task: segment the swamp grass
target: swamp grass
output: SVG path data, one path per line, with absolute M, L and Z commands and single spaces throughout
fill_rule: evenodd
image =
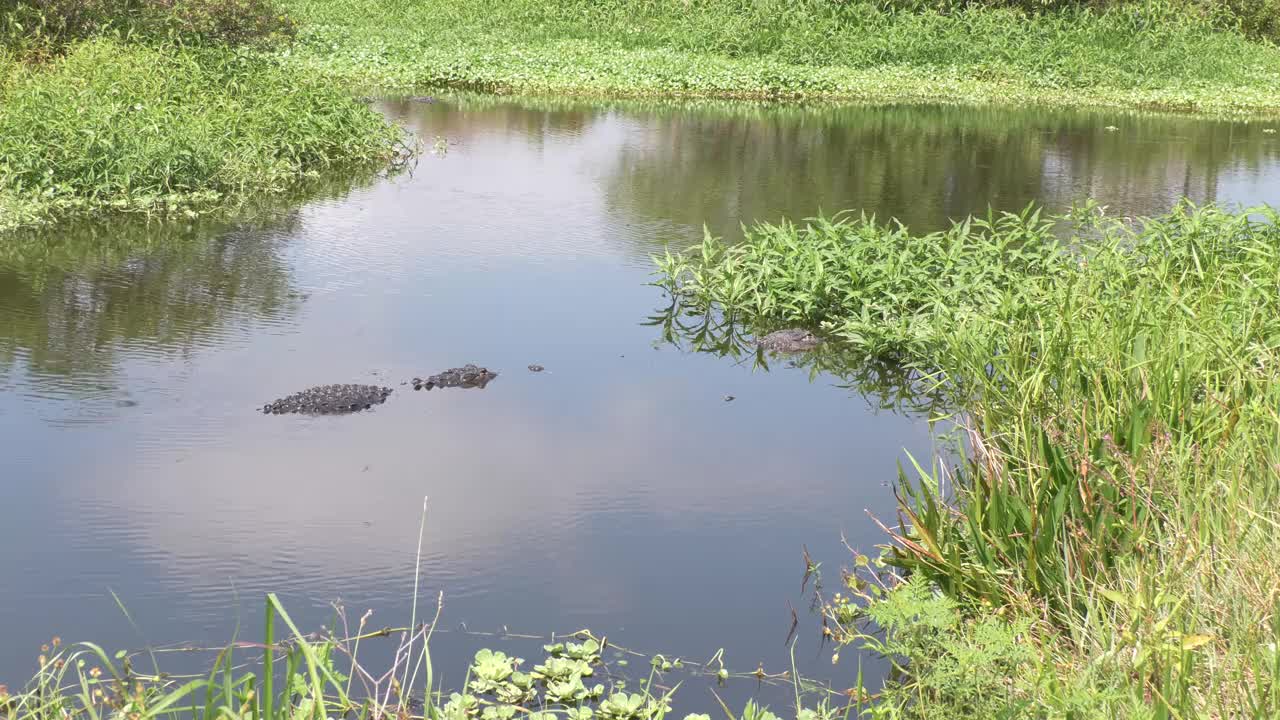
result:
M 1105 10 L 1073 9 L 1037 13 L 1011 8 L 970 6 L 948 12 L 895 10 L 873 2 L 678 0 L 588 2 L 584 0 L 425 1 L 285 0 L 285 5 L 301 24 L 299 42 L 290 56 L 295 62 L 359 86 L 399 91 L 431 86 L 491 91 L 622 97 L 718 97 L 1017 104 L 1093 105 L 1220 113 L 1280 113 L 1280 50 L 1214 24 L 1210 19 L 1170 3 L 1135 3 Z
M 40 64 L 8 63 L 0 106 L 0 230 L 35 224 L 57 217 L 101 210 L 166 213 L 222 207 L 256 194 L 280 193 L 326 170 L 385 164 L 404 146 L 400 131 L 334 84 L 284 67 L 269 57 L 223 48 L 150 47 L 102 38 L 75 44 L 62 57 Z
M 1063 218 L 1045 219 L 1033 211 L 971 219 L 927 236 L 858 215 L 756 227 L 732 247 L 711 238 L 686 253 L 660 258 L 660 282 L 689 308 L 720 311 L 761 328 L 794 321 L 818 328 L 862 358 L 901 365 L 945 390 L 966 432 L 962 458 L 954 464 L 909 459 L 899 479 L 899 519 L 883 519 L 892 542 L 877 560 L 860 557 L 843 595 L 827 599 L 828 630 L 836 639 L 906 658 L 902 674 L 885 688 L 880 712 L 895 717 L 1274 717 L 1280 714 L 1280 533 L 1280 218 L 1269 207 L 1242 212 L 1185 206 L 1164 217 L 1124 223 L 1089 207 Z M 891 630 L 886 634 L 867 629 L 868 618 Z
M 731 681 L 787 685 L 794 690 L 796 720 L 845 720 L 858 714 L 862 696 L 841 696 L 800 679 L 793 671 L 778 673 L 731 673 L 725 668 L 723 650 L 702 663 L 661 655 L 648 656 L 613 644 L 584 630 L 542 645 L 543 659 L 533 662 L 489 648 L 478 650 L 453 693 L 432 663 L 431 641 L 439 621 L 440 599 L 430 622 L 414 621 L 404 628 L 373 628 L 367 611 L 353 628 L 341 604 L 335 606 L 335 623 L 321 633 L 303 634 L 274 594 L 267 594 L 261 641 L 235 640 L 222 649 L 214 649 L 209 671 L 203 676 L 169 675 L 161 670 L 161 657 L 168 652 L 201 652 L 190 647 L 111 653 L 92 643 L 65 645 L 56 637 L 42 648 L 37 675 L 25 686 L 11 690 L 0 684 L 0 717 L 4 720 L 121 720 L 168 719 L 320 720 L 343 717 L 365 720 L 515 720 L 662 720 L 671 714 L 679 685 L 692 678 L 711 680 L 722 686 Z M 751 700 L 738 714 L 719 701 L 730 720 L 779 720 L 779 716 Z M 377 642 L 394 643 L 393 659 L 380 671 L 371 670 L 364 657 Z M 642 661 L 636 677 L 625 673 L 626 658 Z M 685 720 L 709 720 L 707 715 L 685 714 Z

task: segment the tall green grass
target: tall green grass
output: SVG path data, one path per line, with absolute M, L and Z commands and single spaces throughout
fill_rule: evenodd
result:
M 296 28 L 292 19 L 271 0 L 0 0 L 0 45 L 34 58 L 56 55 L 77 42 L 102 36 L 144 41 L 210 46 L 276 47 L 291 38 Z
M 1085 209 L 1069 218 L 1043 219 L 1033 212 L 967 221 L 925 237 L 863 217 L 811 221 L 802 226 L 758 226 L 736 247 L 708 239 L 699 249 L 660 260 L 663 282 L 688 305 L 717 308 L 756 323 L 801 322 L 816 326 L 869 359 L 893 361 L 934 379 L 947 393 L 967 431 L 964 456 L 952 467 L 909 463 L 900 478 L 900 518 L 886 524 L 894 542 L 883 559 L 897 571 L 942 592 L 970 616 L 997 615 L 1025 622 L 1038 646 L 1039 670 L 1018 676 L 1017 700 L 1043 712 L 1063 712 L 1062 688 L 1086 677 L 1090 712 L 1123 717 L 1273 717 L 1280 713 L 1280 566 L 1274 562 L 1280 544 L 1280 218 L 1270 208 L 1243 213 L 1186 206 L 1166 217 L 1125 224 Z M 866 639 L 855 623 L 864 613 L 857 576 L 853 596 L 831 604 L 830 613 L 844 639 Z M 899 687 L 899 699 L 923 688 L 909 681 Z M 862 593 L 874 608 L 884 597 Z
M 366 85 L 400 88 L 435 85 L 485 89 L 639 96 L 843 97 L 852 99 L 1099 104 L 1218 111 L 1280 109 L 1280 96 L 1271 90 L 1280 78 L 1280 51 L 1216 24 L 1212 18 L 1165 3 L 1136 3 L 1104 10 L 1070 9 L 1033 14 L 1019 8 L 968 6 L 944 12 L 930 9 L 910 12 L 867 1 L 701 0 L 602 0 L 504 0 L 497 2 L 421 0 L 284 0 L 303 25 L 297 59 L 310 67 Z
M 253 194 L 282 192 L 304 178 L 334 168 L 385 163 L 401 150 L 401 132 L 334 84 L 283 66 L 269 57 L 220 48 L 151 47 L 98 38 L 75 45 L 62 57 L 41 64 L 10 63 L 0 94 L 0 229 L 29 224 L 68 213 L 106 210 L 164 212 L 225 206 Z

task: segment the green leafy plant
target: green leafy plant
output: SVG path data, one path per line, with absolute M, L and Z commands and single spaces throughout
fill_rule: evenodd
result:
M 158 50 L 103 40 L 84 43 L 50 64 L 24 70 L 12 81 L 0 106 L 0 197 L 12 201 L 13 210 L 0 218 L 0 230 L 77 213 L 112 211 L 161 212 L 200 211 L 232 206 L 251 194 L 280 193 L 327 168 L 383 166 L 402 148 L 401 131 L 330 83 L 314 80 L 267 60 L 219 50 Z
M 1221 113 L 1276 112 L 1280 51 L 1268 44 L 1251 41 L 1214 15 L 1179 6 L 1225 5 L 1217 0 L 1111 3 L 1099 8 L 1061 7 L 1032 12 L 1003 3 L 959 3 L 941 8 L 929 1 L 910 12 L 873 0 L 805 0 L 800 2 L 723 0 L 620 2 L 514 0 L 496 5 L 475 0 L 381 3 L 375 6 L 353 0 L 287 0 L 287 7 L 302 25 L 292 58 L 312 70 L 341 77 L 354 84 L 410 92 L 422 86 L 510 92 L 635 97 L 837 98 L 856 101 L 1100 105 Z M 1250 8 L 1260 3 L 1230 1 Z
M 9 46 L 31 53 L 57 53 L 77 42 L 98 37 L 118 37 L 184 44 L 273 47 L 290 41 L 298 29 L 291 17 L 272 0 L 0 0 L 0 38 Z
M 507 682 L 514 675 L 515 661 L 503 653 L 486 649 L 482 649 L 476 653 L 471 669 L 471 678 L 468 684 L 470 691 L 481 694 L 493 692 L 501 685 Z
M 1271 558 L 1279 549 L 1269 528 L 1280 527 L 1280 448 L 1280 214 L 1267 207 L 1240 212 L 1182 206 L 1168 216 L 1134 221 L 1109 220 L 1094 206 L 1061 218 L 1042 219 L 1035 210 L 962 221 L 943 232 L 920 236 L 861 216 L 814 220 L 802 225 L 758 225 L 736 246 L 710 239 L 686 253 L 659 258 L 659 283 L 697 313 L 713 307 L 764 328 L 785 321 L 819 328 L 854 357 L 891 362 L 936 380 L 963 434 L 959 453 L 925 466 L 913 461 L 898 477 L 899 514 L 878 569 L 865 561 L 845 582 L 850 595 L 828 603 L 828 630 L 837 638 L 891 654 L 911 650 L 906 681 L 886 691 L 901 701 L 920 693 L 946 699 L 939 712 L 975 707 L 974 696 L 992 697 L 988 679 L 1022 664 L 1032 669 L 1003 694 L 1013 712 L 1025 707 L 1128 717 L 1141 706 L 1169 716 L 1215 715 L 1246 706 L 1256 718 L 1280 712 L 1280 671 L 1266 650 L 1276 635 L 1269 618 L 1280 576 Z M 888 594 L 925 609 L 904 625 L 887 596 L 865 574 L 891 571 Z M 869 620 L 893 624 L 893 641 L 870 641 L 858 624 Z M 911 623 L 942 645 L 912 645 Z M 950 606 L 923 604 L 925 591 L 950 599 Z M 1014 653 L 1011 636 L 1035 649 L 1030 657 Z M 893 591 L 902 576 L 919 585 Z M 998 624 L 972 623 L 996 613 Z M 969 669 L 947 675 L 947 663 Z M 1226 565 L 1249 572 L 1223 574 Z

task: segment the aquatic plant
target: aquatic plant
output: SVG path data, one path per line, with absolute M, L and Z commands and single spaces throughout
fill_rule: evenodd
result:
M 213 653 L 211 667 L 204 677 L 171 676 L 161 671 L 158 656 L 165 648 L 147 650 L 152 670 L 138 668 L 139 653 L 110 653 L 91 643 L 64 645 L 58 637 L 42 649 L 39 672 L 25 687 L 9 690 L 0 685 L 0 718 L 7 720 L 78 720 L 221 717 L 254 719 L 354 717 L 365 720 L 417 718 L 437 720 L 512 720 L 517 717 L 562 718 L 573 720 L 660 720 L 672 710 L 675 688 L 659 691 L 659 670 L 638 682 L 639 691 L 629 690 L 627 678 L 614 667 L 606 682 L 587 687 L 582 679 L 607 666 L 600 653 L 608 643 L 582 630 L 576 642 L 549 644 L 546 658 L 532 674 L 518 670 L 524 660 L 489 648 L 479 650 L 467 670 L 465 686 L 449 693 L 435 673 L 429 646 L 439 621 L 439 601 L 432 621 L 403 628 L 370 629 L 368 612 L 353 629 L 339 604 L 337 627 L 318 634 L 302 634 L 274 594 L 268 595 L 261 643 L 235 642 Z M 376 674 L 361 661 L 361 648 L 376 639 L 398 636 L 390 667 Z M 833 705 L 830 697 L 809 696 L 810 708 L 797 716 L 806 720 L 831 720 L 848 715 L 852 708 Z M 742 720 L 777 720 L 775 716 L 751 702 L 742 713 Z M 287 632 L 279 637 L 276 626 L 282 622 Z M 758 682 L 757 673 L 737 675 Z
M 694 309 L 715 305 L 762 324 L 788 320 L 819 326 L 868 359 L 886 359 L 939 379 L 967 432 L 961 457 L 924 466 L 911 459 L 899 475 L 899 520 L 885 526 L 892 541 L 882 557 L 885 567 L 956 601 L 957 631 L 935 644 L 915 644 L 921 664 L 982 643 L 977 627 L 961 621 L 995 613 L 1033 643 L 1039 661 L 1012 679 L 1011 696 L 1040 712 L 1060 712 L 1070 694 L 1095 713 L 1125 717 L 1148 711 L 1183 716 L 1230 715 L 1245 707 L 1249 718 L 1280 713 L 1280 664 L 1273 649 L 1280 638 L 1280 569 L 1275 564 L 1280 482 L 1280 216 L 1269 207 L 1239 212 L 1183 206 L 1168 216 L 1131 222 L 1106 218 L 1095 206 L 1062 218 L 1042 218 L 1033 210 L 959 222 L 944 232 L 918 236 L 899 226 L 855 216 L 749 229 L 745 242 L 730 247 L 712 238 L 686 253 L 659 258 L 661 284 Z M 857 570 L 847 577 L 848 596 L 827 603 L 830 634 L 847 642 L 867 643 L 863 625 L 896 586 L 877 587 Z M 908 705 L 913 692 L 930 690 L 927 670 L 910 675 L 888 695 Z
M 970 3 L 956 9 L 903 11 L 872 1 L 743 2 L 739 0 L 658 1 L 516 0 L 495 4 L 475 0 L 371 3 L 354 0 L 286 0 L 284 4 L 302 25 L 290 60 L 359 86 L 404 91 L 433 86 L 507 92 L 634 97 L 834 98 L 857 101 L 1101 105 L 1224 113 L 1280 111 L 1280 50 L 1248 40 L 1202 13 L 1181 11 L 1164 3 L 1140 3 L 1098 11 L 1076 8 L 1044 13 Z
M 271 60 L 224 50 L 157 49 L 98 39 L 75 46 L 65 57 L 18 71 L 7 87 L 0 115 L 0 230 L 71 214 L 102 211 L 185 212 L 232 206 L 247 196 L 282 192 L 326 169 L 384 164 L 405 148 L 400 130 L 329 82 L 308 77 Z

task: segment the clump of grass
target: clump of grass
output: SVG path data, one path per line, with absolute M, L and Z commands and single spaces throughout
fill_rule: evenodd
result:
M 134 211 L 197 210 L 226 205 L 250 194 L 281 192 L 304 178 L 336 167 L 386 162 L 403 149 L 401 131 L 333 84 L 283 66 L 269 58 L 222 49 L 155 48 L 101 39 L 81 43 L 53 62 L 11 70 L 0 106 L 0 228 L 10 228 L 70 213 L 105 210 Z
M 925 237 L 865 218 L 812 221 L 803 226 L 756 226 L 737 247 L 709 240 L 690 253 L 661 259 L 662 283 L 695 308 L 716 305 L 760 323 L 788 320 L 819 326 L 867 358 L 888 359 L 936 379 L 967 429 L 966 451 L 955 467 L 914 465 L 900 476 L 900 512 L 884 562 L 956 600 L 958 611 L 975 618 L 994 612 L 1033 631 L 1039 665 L 1009 689 L 1027 708 L 1059 712 L 1076 678 L 1087 678 L 1089 712 L 1113 716 L 1273 716 L 1280 712 L 1280 571 L 1275 564 L 1280 484 L 1280 216 L 1268 208 L 1239 213 L 1183 206 L 1169 216 L 1128 224 L 1085 210 L 1070 218 L 1042 219 L 1034 212 L 971 220 Z M 855 643 L 866 639 L 854 623 L 886 596 L 866 590 L 855 573 L 848 585 L 864 595 L 830 605 L 838 636 Z M 903 702 L 925 688 L 917 678 L 889 695 Z M 978 642 L 971 632 L 951 637 L 952 644 Z M 939 654 L 920 644 L 921 659 Z
M 286 8 L 304 24 L 295 61 L 357 84 L 400 90 L 429 85 L 504 91 L 623 96 L 806 98 L 933 102 L 1039 103 L 1127 106 L 1227 113 L 1280 111 L 1280 50 L 1223 28 L 1210 17 L 1166 3 L 1139 3 L 1101 10 L 1075 8 L 1033 13 L 1017 8 L 970 5 L 947 10 L 900 11 L 877 2 L 678 0 L 589 2 L 585 0 L 483 2 L 286 0 Z

